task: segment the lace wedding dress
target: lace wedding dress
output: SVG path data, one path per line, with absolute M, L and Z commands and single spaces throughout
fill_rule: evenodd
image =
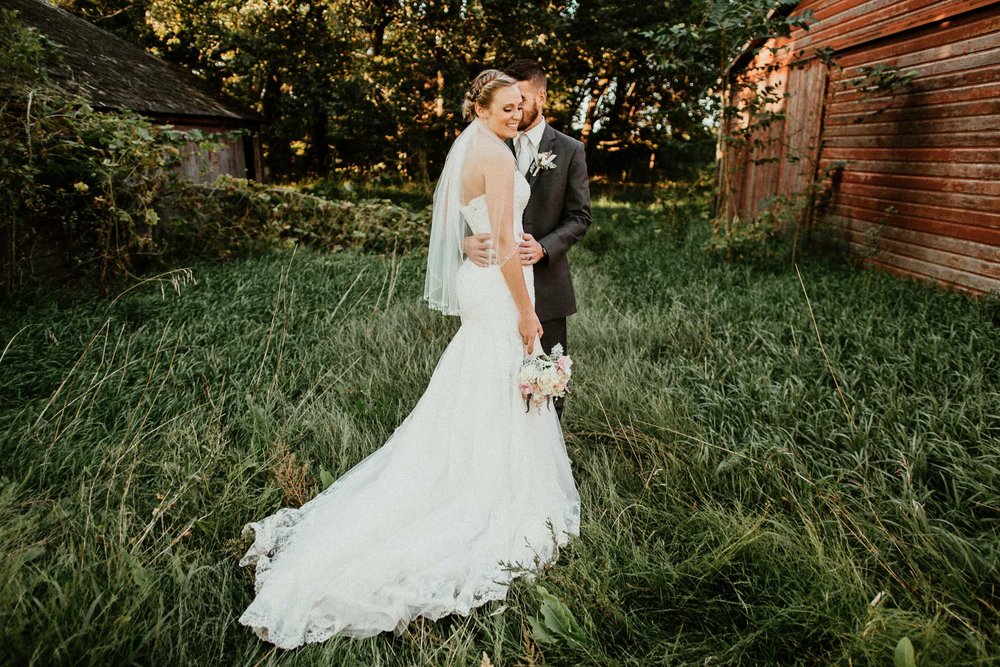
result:
M 461 326 L 439 361 L 422 398 L 385 444 L 299 510 L 287 508 L 247 527 L 256 537 L 240 564 L 256 566 L 256 597 L 239 620 L 264 639 L 286 649 L 335 636 L 366 637 L 386 631 L 400 631 L 415 617 L 435 619 L 451 614 L 465 614 L 486 602 L 504 598 L 511 579 L 554 559 L 556 549 L 579 531 L 580 504 L 555 411 L 527 411 L 514 378 L 524 357 L 514 302 L 498 265 L 481 268 L 466 260 L 457 271 L 456 290 Z M 490 231 L 489 205 L 485 194 L 463 206 L 462 215 L 473 231 Z M 531 190 L 522 175 L 515 174 L 513 197 L 515 235 L 522 234 L 521 215 Z M 533 275 L 530 266 L 523 273 L 533 295 Z

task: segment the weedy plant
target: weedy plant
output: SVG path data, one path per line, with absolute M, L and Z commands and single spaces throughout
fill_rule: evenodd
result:
M 0 296 L 59 277 L 92 280 L 102 295 L 124 280 L 195 258 L 240 256 L 280 244 L 301 244 L 329 250 L 350 250 L 393 254 L 425 245 L 429 212 L 395 205 L 387 200 L 333 201 L 296 189 L 225 177 L 204 185 L 182 180 L 177 169 L 193 150 L 210 151 L 232 136 L 155 125 L 135 113 L 96 112 L 87 102 L 49 82 L 46 71 L 60 56 L 39 34 L 22 26 L 12 12 L 0 9 L 0 59 L 8 64 L 0 73 Z

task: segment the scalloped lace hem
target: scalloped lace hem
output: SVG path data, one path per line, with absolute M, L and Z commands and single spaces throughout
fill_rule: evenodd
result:
M 475 609 L 492 601 L 505 600 L 510 582 L 519 577 L 532 578 L 539 569 L 557 561 L 560 548 L 579 535 L 580 507 L 578 503 L 568 508 L 558 525 L 550 520 L 545 526 L 546 540 L 524 538 L 531 547 L 531 563 L 498 561 L 487 571 L 471 573 L 461 581 L 442 579 L 421 580 L 417 577 L 408 577 L 401 581 L 387 582 L 378 590 L 368 592 L 369 600 L 335 599 L 339 604 L 311 608 L 305 623 L 292 632 L 282 631 L 283 615 L 254 611 L 252 606 L 243 613 L 238 622 L 249 627 L 260 638 L 284 649 L 293 649 L 308 643 L 323 642 L 335 636 L 365 638 L 388 632 L 403 633 L 410 622 L 418 618 L 437 620 L 449 615 L 467 616 Z M 261 521 L 247 524 L 242 533 L 255 532 L 255 541 L 240 561 L 241 566 L 255 565 L 255 590 L 258 594 L 266 583 L 274 558 L 290 540 L 301 517 L 299 510 L 286 508 Z

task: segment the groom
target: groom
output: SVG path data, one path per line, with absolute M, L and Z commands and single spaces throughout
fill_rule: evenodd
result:
M 567 254 L 572 245 L 582 238 L 591 223 L 589 184 L 583 143 L 556 130 L 547 124 L 542 114 L 547 97 L 545 69 L 533 60 L 520 59 L 512 63 L 505 71 L 518 81 L 523 103 L 519 132 L 512 145 L 518 168 L 530 183 L 531 195 L 523 215 L 524 236 L 519 248 L 522 265 L 533 265 L 536 297 L 535 309 L 543 328 L 542 347 L 549 354 L 557 342 L 567 351 L 567 317 L 577 311 Z M 466 255 L 478 264 L 486 266 L 488 256 L 487 235 L 469 236 L 465 242 Z M 563 406 L 560 399 L 555 407 L 561 419 Z

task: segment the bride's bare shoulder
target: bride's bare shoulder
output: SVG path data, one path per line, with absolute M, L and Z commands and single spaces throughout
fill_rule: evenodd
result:
M 507 168 L 514 169 L 515 161 L 512 151 L 504 144 L 499 142 L 490 142 L 481 146 L 478 157 L 484 169 L 496 169 Z

